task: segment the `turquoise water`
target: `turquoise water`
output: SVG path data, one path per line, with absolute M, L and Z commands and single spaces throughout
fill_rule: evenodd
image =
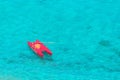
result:
M 0 0 L 0 42 L 1 46 L 0 47 L 0 80 L 120 80 L 120 4 L 120 0 Z M 43 60 L 35 54 L 27 45 L 27 41 L 34 41 L 38 39 L 46 45 L 53 53 L 52 57 L 46 55 Z

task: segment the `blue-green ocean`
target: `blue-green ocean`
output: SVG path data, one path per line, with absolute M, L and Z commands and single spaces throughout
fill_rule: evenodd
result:
M 0 0 L 0 80 L 120 80 L 120 0 Z M 45 55 L 43 59 L 36 55 L 27 45 L 27 41 L 31 41 L 34 42 L 37 38 L 42 42 L 53 52 L 52 56 Z

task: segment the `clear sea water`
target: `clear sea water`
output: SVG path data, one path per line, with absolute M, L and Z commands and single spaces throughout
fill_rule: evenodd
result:
M 0 0 L 0 58 L 0 80 L 120 80 L 120 0 Z M 34 41 L 38 39 L 42 42 L 53 52 L 52 56 L 45 55 L 44 59 L 42 59 L 35 54 L 27 45 L 27 41 Z

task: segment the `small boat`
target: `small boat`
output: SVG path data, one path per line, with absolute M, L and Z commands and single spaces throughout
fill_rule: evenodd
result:
M 32 42 L 28 41 L 28 44 L 31 49 L 37 54 L 41 57 L 45 56 L 43 54 L 44 51 L 48 53 L 50 55 L 52 55 L 52 52 L 42 43 L 38 40 L 34 41 L 36 42 Z

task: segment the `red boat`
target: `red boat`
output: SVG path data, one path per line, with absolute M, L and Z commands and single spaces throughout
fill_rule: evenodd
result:
M 42 44 L 44 43 L 42 43 L 38 40 L 34 41 L 36 42 L 29 42 L 28 40 L 28 44 L 33 51 L 41 57 L 43 57 L 44 56 L 42 52 L 44 52 L 44 51 L 48 53 L 50 55 L 52 55 L 52 53 L 47 47 Z

